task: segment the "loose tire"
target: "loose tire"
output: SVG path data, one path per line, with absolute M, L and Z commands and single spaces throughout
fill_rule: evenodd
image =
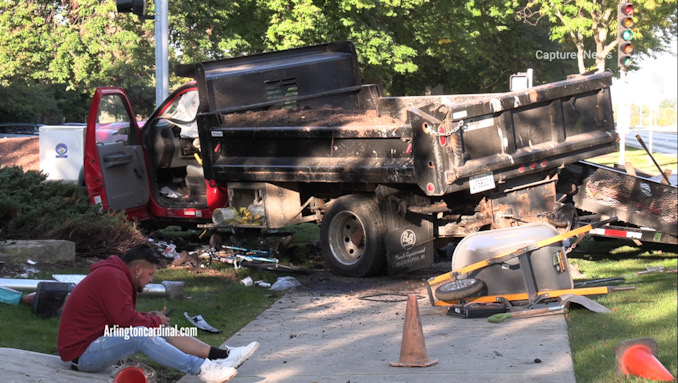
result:
M 375 201 L 365 196 L 349 195 L 338 198 L 334 201 L 324 215 L 320 229 L 320 235 L 322 246 L 322 255 L 329 267 L 335 272 L 340 275 L 358 278 L 376 274 L 384 269 L 385 263 L 384 246 L 383 242 L 385 230 L 381 214 Z
M 440 286 L 435 290 L 435 294 L 438 299 L 442 301 L 452 301 L 468 297 L 481 291 L 485 285 L 482 280 L 473 278 L 466 278 L 464 279 L 460 279 L 456 281 L 449 282 Z

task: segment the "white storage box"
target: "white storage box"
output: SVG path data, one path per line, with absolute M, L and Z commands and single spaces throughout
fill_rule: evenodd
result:
M 85 125 L 76 125 L 72 126 L 64 125 L 46 125 L 39 128 L 39 152 L 40 168 L 43 173 L 47 174 L 47 180 L 60 180 L 78 182 L 84 162 Z

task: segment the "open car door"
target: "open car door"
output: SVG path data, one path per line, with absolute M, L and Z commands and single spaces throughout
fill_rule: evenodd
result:
M 146 207 L 149 197 L 149 179 L 139 129 L 124 89 L 113 87 L 97 88 L 89 111 L 85 141 L 85 159 L 84 163 L 85 181 L 90 198 L 90 203 L 102 205 L 103 209 L 112 210 L 125 210 L 128 218 L 148 219 Z

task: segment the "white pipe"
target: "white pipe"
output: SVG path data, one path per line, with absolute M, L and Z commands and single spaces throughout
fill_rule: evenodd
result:
M 183 288 L 184 282 L 163 281 L 161 284 L 150 284 L 146 285 L 141 294 L 145 296 L 166 296 L 171 299 L 183 297 Z M 0 284 L 13 289 L 24 292 L 31 292 L 36 291 L 40 282 L 57 282 L 57 280 L 20 279 L 14 279 L 0 278 Z

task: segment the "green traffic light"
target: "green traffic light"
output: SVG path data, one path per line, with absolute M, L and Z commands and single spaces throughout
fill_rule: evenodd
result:
M 621 36 L 624 41 L 628 41 L 632 39 L 633 38 L 633 34 L 632 31 L 628 30 L 626 30 L 622 32 Z

